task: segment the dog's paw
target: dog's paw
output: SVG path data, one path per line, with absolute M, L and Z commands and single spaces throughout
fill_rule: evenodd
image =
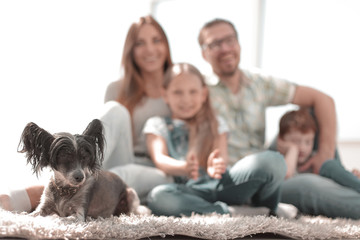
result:
M 151 211 L 148 207 L 141 205 L 140 205 L 135 209 L 134 214 L 138 215 L 149 216 L 151 215 Z
M 140 206 L 140 201 L 136 192 L 133 188 L 127 188 L 127 198 L 129 206 L 130 212 L 129 211 L 130 215 L 132 213 L 138 215 L 151 215 L 151 210 L 145 206 L 141 205 Z
M 128 188 L 126 189 L 127 193 L 127 200 L 129 208 L 130 213 L 135 212 L 135 211 L 140 204 L 140 201 L 136 192 L 133 188 Z
M 79 221 L 85 222 L 86 221 L 85 210 L 83 208 L 80 208 L 76 211 L 75 218 Z
M 84 222 L 85 220 L 84 218 L 80 217 L 75 214 L 68 216 L 62 219 L 68 221 L 69 223 L 78 222 Z
M 30 213 L 29 216 L 30 216 L 34 217 L 41 216 L 41 212 L 39 211 L 34 211 Z

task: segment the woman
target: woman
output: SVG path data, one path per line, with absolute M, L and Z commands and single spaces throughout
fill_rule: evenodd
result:
M 139 22 L 133 23 L 128 32 L 125 42 L 122 60 L 122 67 L 124 71 L 124 77 L 108 86 L 105 98 L 105 112 L 101 118 L 104 125 L 107 147 L 103 166 L 123 178 L 125 182 L 136 190 L 140 198 L 145 197 L 152 188 L 162 183 L 172 181 L 172 178 L 168 177 L 161 171 L 155 168 L 152 162 L 148 156 L 144 137 L 142 133 L 142 129 L 147 119 L 154 116 L 166 116 L 170 114 L 169 110 L 161 95 L 161 86 L 163 79 L 164 73 L 172 64 L 170 53 L 169 44 L 165 33 L 159 24 L 154 18 L 150 16 L 141 17 Z
M 160 91 L 164 73 L 172 63 L 167 37 L 158 22 L 151 16 L 140 17 L 138 22 L 132 24 L 129 30 L 125 41 L 122 60 L 122 66 L 124 75 L 121 80 L 111 83 L 106 91 L 104 112 L 100 118 L 104 124 L 106 144 L 103 167 L 119 175 L 128 185 L 136 190 L 140 198 L 145 198 L 148 192 L 154 187 L 160 184 L 171 182 L 173 180 L 160 170 L 154 167 L 148 156 L 144 139 L 141 133 L 142 127 L 148 118 L 156 115 L 165 116 L 169 114 L 169 109 L 161 97 Z M 32 186 L 25 189 L 13 190 L 0 196 L 0 207 L 9 210 L 30 212 L 36 208 L 43 190 L 43 186 Z

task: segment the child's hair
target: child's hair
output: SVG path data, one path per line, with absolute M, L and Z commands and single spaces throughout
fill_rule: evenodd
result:
M 297 110 L 290 111 L 286 113 L 281 117 L 279 125 L 279 135 L 282 139 L 283 138 L 285 134 L 294 129 L 298 130 L 302 133 L 307 133 L 311 131 L 315 132 L 316 134 L 317 129 L 317 125 L 315 121 L 308 108 L 299 108 L 301 109 Z
M 210 101 L 209 94 L 207 94 L 206 99 L 198 113 L 192 118 L 186 120 L 190 127 L 189 132 L 189 151 L 193 151 L 196 155 L 198 157 L 200 166 L 206 168 L 207 164 L 207 160 L 210 153 L 217 147 L 218 141 L 218 122 Z M 197 68 L 190 64 L 186 63 L 177 63 L 170 67 L 165 74 L 164 78 L 163 87 L 166 90 L 174 78 L 184 73 L 192 74 L 196 75 L 201 82 L 202 85 L 205 89 L 207 86 L 205 80 L 203 76 Z

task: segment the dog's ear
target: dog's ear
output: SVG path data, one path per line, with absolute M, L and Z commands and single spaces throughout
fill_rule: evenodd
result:
M 103 156 L 104 150 L 105 140 L 103 132 L 103 126 L 100 120 L 96 119 L 93 120 L 93 121 L 89 123 L 89 124 L 83 133 L 83 135 L 90 136 L 95 140 L 97 156 L 101 163 L 103 160 Z
M 18 147 L 18 153 L 26 153 L 27 163 L 30 163 L 34 172 L 38 175 L 39 172 L 45 167 L 49 165 L 49 155 L 50 147 L 55 138 L 49 133 L 34 123 L 30 122 L 26 126 L 23 131 Z

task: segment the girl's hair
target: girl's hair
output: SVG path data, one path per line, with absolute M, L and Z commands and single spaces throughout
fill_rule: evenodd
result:
M 162 38 L 166 45 L 167 51 L 167 55 L 166 60 L 163 67 L 164 73 L 172 63 L 168 40 L 164 31 L 160 25 L 153 17 L 149 15 L 140 18 L 139 22 L 133 23 L 130 28 L 126 37 L 123 51 L 122 60 L 122 67 L 124 71 L 124 77 L 121 86 L 120 92 L 117 100 L 126 107 L 129 111 L 131 116 L 135 107 L 146 93 L 144 81 L 141 75 L 141 72 L 134 59 L 134 49 L 137 39 L 140 28 L 146 24 L 150 24 L 156 28 L 159 32 Z
M 297 130 L 301 132 L 302 133 L 307 133 L 311 131 L 315 132 L 316 134 L 317 129 L 317 125 L 308 108 L 299 108 L 301 109 L 297 110 L 290 111 L 284 114 L 280 120 L 279 127 L 279 135 L 282 139 L 283 138 L 285 134 L 292 130 Z
M 190 119 L 185 120 L 189 126 L 189 150 L 195 153 L 199 160 L 200 166 L 206 168 L 207 162 L 208 157 L 213 150 L 217 147 L 219 134 L 218 133 L 218 122 L 210 101 L 209 93 L 208 92 L 206 98 L 201 108 L 197 114 Z M 204 77 L 197 68 L 190 64 L 186 63 L 178 63 L 169 68 L 164 77 L 163 88 L 166 90 L 171 83 L 174 78 L 184 73 L 196 75 L 201 82 L 203 88 L 207 88 Z

